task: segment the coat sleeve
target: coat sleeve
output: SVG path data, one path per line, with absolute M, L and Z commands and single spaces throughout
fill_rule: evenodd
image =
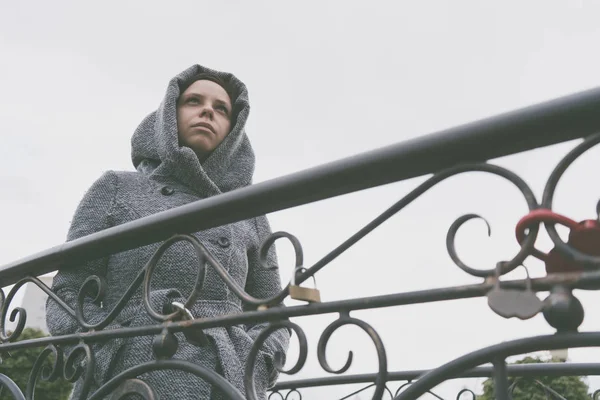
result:
M 96 181 L 86 193 L 76 209 L 67 237 L 68 242 L 94 233 L 109 228 L 112 220 L 111 215 L 113 211 L 117 185 L 115 173 L 107 172 Z M 92 275 L 96 275 L 102 278 L 106 275 L 108 257 L 98 259 L 75 265 L 67 265 L 60 269 L 54 278 L 52 288 L 53 292 L 72 308 L 76 309 L 79 290 L 85 280 Z M 75 333 L 83 330 L 78 321 L 49 297 L 46 303 L 46 320 L 50 333 L 55 336 Z M 95 323 L 100 321 L 108 314 L 100 305 L 93 302 L 91 297 L 87 297 L 84 306 L 84 315 L 89 322 Z
M 279 293 L 282 289 L 277 258 L 274 245 L 270 248 L 267 258 L 267 264 L 268 268 L 261 267 L 259 256 L 259 245 L 272 233 L 267 218 L 265 216 L 254 219 L 258 237 L 258 244 L 250 249 L 248 253 L 248 277 L 246 283 L 246 291 L 255 298 L 264 298 L 271 297 Z M 285 356 L 289 345 L 290 333 L 288 329 L 279 329 L 271 334 L 264 343 L 261 349 L 263 353 L 267 356 L 267 364 L 269 368 L 270 387 L 277 381 L 278 372 L 274 367 L 274 358 L 276 353 L 281 353 L 283 362 L 285 362 Z M 255 324 L 247 325 L 247 333 L 254 340 L 269 323 L 259 323 Z M 284 307 L 283 302 L 277 306 Z

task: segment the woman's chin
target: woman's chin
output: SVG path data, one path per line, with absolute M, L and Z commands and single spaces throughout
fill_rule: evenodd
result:
M 190 140 L 184 145 L 190 148 L 197 154 L 209 154 L 212 150 L 212 145 L 211 141 L 207 138 L 198 134 L 197 136 Z

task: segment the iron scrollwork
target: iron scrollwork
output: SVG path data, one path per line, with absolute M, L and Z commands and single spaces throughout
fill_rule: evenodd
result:
M 345 325 L 354 325 L 360 327 L 370 338 L 373 342 L 378 356 L 378 370 L 377 377 L 375 381 L 376 388 L 372 399 L 380 399 L 384 392 L 387 379 L 387 357 L 383 343 L 377 332 L 367 323 L 358 319 L 350 317 L 349 312 L 342 312 L 339 319 L 331 323 L 323 332 L 318 344 L 318 357 L 320 365 L 325 371 L 335 374 L 341 374 L 345 372 L 350 368 L 353 359 L 353 355 L 352 351 L 349 352 L 347 360 L 344 366 L 337 370 L 333 369 L 326 360 L 326 351 L 327 345 L 332 334 L 339 328 Z
M 519 285 L 534 292 L 543 284 L 551 292 L 540 309 L 548 321 L 561 334 L 520 340 L 484 349 L 455 360 L 400 387 L 393 396 L 386 385 L 390 375 L 385 347 L 378 332 L 366 322 L 350 316 L 352 310 L 368 308 L 370 299 L 336 301 L 334 310 L 327 303 L 281 308 L 275 307 L 289 296 L 289 284 L 271 298 L 260 299 L 251 296 L 230 276 L 227 270 L 193 234 L 178 234 L 163 242 L 114 306 L 101 321 L 92 322 L 85 316 L 85 305 L 90 302 L 100 304 L 106 292 L 106 282 L 99 276 L 90 276 L 81 284 L 75 308 L 65 303 L 36 277 L 26 276 L 17 282 L 7 296 L 0 290 L 1 313 L 0 324 L 0 351 L 46 345 L 49 339 L 33 341 L 23 344 L 16 343 L 25 326 L 27 315 L 22 307 L 8 311 L 17 291 L 26 283 L 32 282 L 45 292 L 78 322 L 81 332 L 44 348 L 33 366 L 25 396 L 8 376 L 0 375 L 0 381 L 15 399 L 33 398 L 37 380 L 53 380 L 61 378 L 73 382 L 82 379 L 82 398 L 98 399 L 111 395 L 116 399 L 135 393 L 148 400 L 156 397 L 155 390 L 137 377 L 147 372 L 168 369 L 188 372 L 218 388 L 231 399 L 245 399 L 244 395 L 217 373 L 204 367 L 172 358 L 177 348 L 176 332 L 183 332 L 189 340 L 203 344 L 202 328 L 218 320 L 223 327 L 250 321 L 268 322 L 266 328 L 258 335 L 246 361 L 244 378 L 245 396 L 251 400 L 258 399 L 254 379 L 255 370 L 264 342 L 278 329 L 287 329 L 298 338 L 300 349 L 299 357 L 294 366 L 285 371 L 282 354 L 274 354 L 274 365 L 278 372 L 290 375 L 298 373 L 305 364 L 308 352 L 306 335 L 300 326 L 290 321 L 290 317 L 336 312 L 340 315 L 321 334 L 317 347 L 318 364 L 330 375 L 346 374 L 353 361 L 353 352 L 349 352 L 346 362 L 338 369 L 331 367 L 326 356 L 326 349 L 332 334 L 344 325 L 354 325 L 362 329 L 373 342 L 378 358 L 378 367 L 372 385 L 374 389 L 373 400 L 380 399 L 387 393 L 396 399 L 413 399 L 430 391 L 437 384 L 463 370 L 476 367 L 495 358 L 540 349 L 600 345 L 600 333 L 576 333 L 583 319 L 583 306 L 572 294 L 573 287 L 600 289 L 600 257 L 582 252 L 560 239 L 552 221 L 540 220 L 527 226 L 527 232 L 519 237 L 519 251 L 510 260 L 498 262 L 495 269 L 477 269 L 467 265 L 458 255 L 455 245 L 456 234 L 465 223 L 474 219 L 484 219 L 490 236 L 491 228 L 487 220 L 476 214 L 467 214 L 455 220 L 447 232 L 446 247 L 451 260 L 468 275 L 484 279 L 483 283 L 468 288 L 481 297 L 500 287 L 500 278 L 520 266 L 530 256 L 540 256 L 539 252 L 534 246 L 542 223 L 559 253 L 571 262 L 581 264 L 585 271 L 577 275 L 561 274 L 523 281 Z M 482 172 L 501 177 L 514 185 L 524 197 L 529 213 L 539 210 L 551 210 L 557 184 L 568 167 L 580 156 L 600 141 L 600 133 L 583 141 L 561 160 L 546 183 L 541 204 L 522 178 L 505 168 L 485 162 L 460 164 L 435 174 L 311 266 L 305 270 L 302 246 L 296 237 L 286 232 L 275 232 L 262 243 L 259 250 L 261 268 L 271 268 L 266 261 L 268 252 L 278 239 L 286 239 L 292 244 L 295 254 L 294 281 L 300 283 L 311 277 L 375 229 L 440 182 L 459 174 L 469 172 Z M 95 366 L 94 353 L 90 346 L 101 340 L 131 336 L 131 332 L 123 328 L 103 330 L 113 323 L 140 286 L 145 312 L 158 324 L 137 328 L 140 335 L 156 335 L 153 345 L 157 360 L 130 368 L 120 373 L 92 392 L 92 378 Z M 169 312 L 154 310 L 150 300 L 150 288 L 155 268 L 165 251 L 172 245 L 182 241 L 190 243 L 197 255 L 198 264 L 194 286 L 187 299 Z M 204 282 L 207 267 L 213 268 L 234 294 L 253 310 L 239 315 L 218 317 L 210 321 L 195 318 L 189 311 L 200 295 Z M 417 302 L 416 298 L 438 301 L 433 295 L 414 292 L 393 295 L 376 307 Z M 270 397 L 278 395 L 285 400 L 292 392 L 301 397 L 299 390 L 293 389 L 285 397 L 275 390 Z M 6 331 L 7 320 L 17 323 L 12 334 Z M 69 345 L 73 348 L 65 359 L 61 345 Z M 475 398 L 473 391 L 464 388 L 457 396 L 470 395 Z M 43 366 L 49 357 L 53 359 L 51 367 Z M 600 201 L 596 208 L 596 219 L 600 210 Z

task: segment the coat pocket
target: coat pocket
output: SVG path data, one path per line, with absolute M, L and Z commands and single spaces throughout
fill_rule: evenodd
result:
M 116 370 L 118 361 L 123 350 L 125 340 L 122 338 L 114 338 L 101 343 L 91 344 L 90 348 L 94 356 L 94 379 L 96 387 L 100 387 L 119 372 Z
M 269 378 L 270 374 L 268 365 L 272 363 L 268 354 L 260 349 L 258 351 L 254 360 L 249 360 L 249 354 L 255 342 L 246 332 L 241 326 L 233 326 L 227 329 L 229 336 L 238 356 L 238 359 L 241 366 L 242 373 L 245 377 L 247 364 L 250 361 L 254 361 L 254 372 L 252 378 L 255 384 L 256 392 L 259 399 L 262 399 L 266 394 L 269 384 Z

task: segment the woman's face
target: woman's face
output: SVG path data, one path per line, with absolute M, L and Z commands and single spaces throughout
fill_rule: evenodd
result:
M 181 146 L 190 147 L 197 155 L 202 162 L 224 139 L 231 129 L 232 104 L 229 96 L 223 87 L 216 83 L 208 80 L 198 80 L 188 87 L 180 97 L 177 103 L 177 121 L 179 142 Z

